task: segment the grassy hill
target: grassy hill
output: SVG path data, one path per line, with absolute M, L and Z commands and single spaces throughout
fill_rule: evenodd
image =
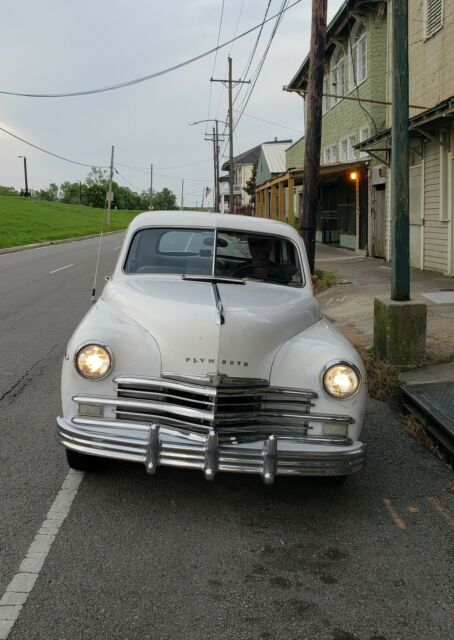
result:
M 60 239 L 90 235 L 99 233 L 105 216 L 104 210 L 78 205 L 69 205 L 58 202 L 50 202 L 27 199 L 16 196 L 0 196 L 0 248 L 4 248 Z M 103 226 L 104 232 L 124 229 L 138 212 L 132 211 L 113 211 L 111 213 L 111 227 Z

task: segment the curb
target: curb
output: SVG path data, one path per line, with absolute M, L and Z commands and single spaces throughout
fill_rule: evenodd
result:
M 93 234 L 95 235 L 84 236 L 46 241 L 38 243 L 0 249 L 0 255 L 24 251 L 49 246 L 85 240 L 88 239 L 98 238 L 100 234 Z M 103 233 L 103 237 L 104 236 L 112 235 L 124 232 L 126 229 L 115 231 L 107 232 Z

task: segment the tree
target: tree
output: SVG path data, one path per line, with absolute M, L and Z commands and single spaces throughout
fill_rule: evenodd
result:
M 14 187 L 0 186 L 0 195 L 18 195 L 18 193 L 16 189 Z
M 47 189 L 37 190 L 38 199 L 43 200 L 49 201 L 53 201 L 57 200 L 59 188 L 55 183 L 51 183 Z
M 244 189 L 246 192 L 251 198 L 255 196 L 256 188 L 257 163 L 256 161 L 253 166 L 252 171 L 251 177 L 246 183 L 246 187 L 245 185 Z
M 157 192 L 153 193 L 152 201 L 153 209 L 156 210 L 173 210 L 177 209 L 177 199 L 175 194 L 167 188 L 164 188 L 161 192 Z
M 66 181 L 60 185 L 60 197 L 63 202 L 69 204 L 81 204 L 81 186 L 79 182 L 72 182 Z

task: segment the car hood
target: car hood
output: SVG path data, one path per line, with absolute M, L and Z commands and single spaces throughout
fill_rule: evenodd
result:
M 279 347 L 285 342 L 320 319 L 319 305 L 313 296 L 299 289 L 251 281 L 244 285 L 225 283 L 217 283 L 219 295 L 223 309 L 223 323 L 218 312 L 215 288 L 212 283 L 179 279 L 134 278 L 109 283 L 103 293 L 103 300 L 142 325 L 156 340 L 161 351 L 162 373 L 189 376 L 205 376 L 209 374 L 223 374 L 233 377 L 269 379 L 272 364 Z

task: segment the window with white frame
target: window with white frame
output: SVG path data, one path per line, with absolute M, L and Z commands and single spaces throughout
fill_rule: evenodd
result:
M 323 86 L 322 109 L 322 114 L 326 113 L 331 107 L 331 98 L 326 94 L 330 94 L 329 77 L 329 70 L 326 68 L 325 73 L 323 80 Z
M 425 0 L 425 37 L 429 38 L 443 27 L 444 0 Z
M 336 96 L 332 101 L 333 105 L 337 104 L 342 98 L 345 92 L 345 57 L 343 49 L 338 46 L 335 50 L 331 59 L 331 93 Z
M 364 25 L 357 21 L 351 32 L 350 39 L 351 50 L 350 69 L 350 81 L 349 85 L 351 90 L 366 80 L 367 76 L 367 33 Z
M 333 145 L 331 148 L 330 152 L 331 162 L 334 163 L 338 162 L 338 149 L 337 145 Z
M 366 126 L 361 127 L 359 131 L 359 141 L 362 142 L 368 139 L 369 137 L 369 128 L 366 124 Z M 361 159 L 365 159 L 369 158 L 369 154 L 365 151 L 361 151 L 360 153 L 360 157 Z
M 331 149 L 329 148 L 325 148 L 324 153 L 324 164 L 330 164 L 331 162 Z
M 354 148 L 355 142 L 355 135 L 351 135 L 341 140 L 340 139 L 339 148 L 339 156 L 341 162 L 347 162 L 355 160 L 355 152 Z

